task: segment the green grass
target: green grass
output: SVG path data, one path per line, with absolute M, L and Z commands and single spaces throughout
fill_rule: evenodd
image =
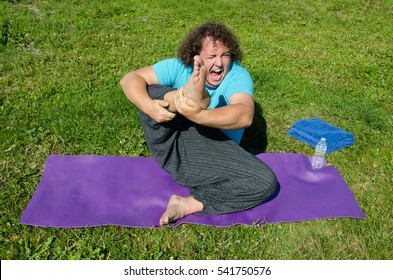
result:
M 0 196 L 0 259 L 392 259 L 393 167 L 393 24 L 393 1 L 310 1 L 132 1 L 128 0 L 106 1 L 34 1 L 11 0 L 0 2 L 0 179 L 1 183 Z M 328 155 L 328 162 L 340 171 L 367 217 L 363 220 L 342 218 L 289 223 L 220 228 L 195 225 L 183 225 L 177 228 L 139 229 L 111 226 L 81 229 L 42 228 L 19 225 L 19 220 L 40 179 L 48 154 L 85 154 L 151 156 L 144 142 L 136 110 L 125 98 L 119 86 L 119 79 L 129 71 L 175 55 L 178 42 L 187 31 L 198 23 L 213 19 L 227 23 L 238 35 L 245 54 L 244 65 L 251 71 L 255 84 L 255 97 L 267 126 L 267 152 L 314 153 L 311 147 L 288 136 L 287 131 L 296 120 L 317 116 L 354 134 L 355 145 Z

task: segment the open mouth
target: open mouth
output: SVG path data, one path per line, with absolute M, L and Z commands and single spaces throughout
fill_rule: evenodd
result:
M 221 78 L 221 74 L 222 76 L 223 70 L 221 69 L 213 69 L 215 70 L 211 70 L 210 73 L 210 74 L 214 80 L 220 80 Z

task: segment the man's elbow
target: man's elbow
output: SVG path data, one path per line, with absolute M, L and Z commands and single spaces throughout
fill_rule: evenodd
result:
M 122 78 L 121 79 L 119 83 L 120 83 L 120 86 L 124 89 L 129 80 L 129 77 L 130 73 L 127 74 Z
M 237 125 L 239 129 L 242 128 L 247 128 L 251 126 L 254 118 L 254 100 L 247 94 L 237 94 L 232 96 L 230 101 L 232 101 L 231 103 L 237 111 Z
M 251 117 L 249 117 L 245 119 L 244 123 L 243 128 L 247 128 L 251 126 L 253 121 L 253 118 Z
M 253 115 L 248 113 L 248 114 L 243 115 L 243 117 L 241 119 L 241 125 L 240 123 L 241 128 L 247 128 L 251 126 L 253 121 Z

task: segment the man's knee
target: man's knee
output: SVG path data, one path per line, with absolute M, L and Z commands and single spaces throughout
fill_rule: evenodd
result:
M 149 85 L 147 89 L 148 92 L 150 97 L 153 99 L 163 99 L 165 94 L 176 89 L 167 86 L 157 85 Z
M 275 174 L 271 169 L 268 176 L 268 189 L 269 197 L 275 196 L 277 194 L 278 188 L 278 182 L 277 178 Z
M 265 168 L 267 169 L 263 172 L 259 173 L 256 175 L 256 179 L 259 183 L 258 184 L 260 188 L 261 198 L 264 200 L 268 199 L 276 195 L 277 195 L 278 189 L 278 182 L 277 178 L 275 174 L 270 168 Z

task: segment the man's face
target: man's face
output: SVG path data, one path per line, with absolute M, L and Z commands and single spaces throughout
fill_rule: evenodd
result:
M 224 45 L 221 41 L 217 41 L 213 42 L 212 38 L 207 36 L 202 43 L 202 47 L 200 55 L 208 71 L 208 74 L 206 82 L 207 86 L 215 88 L 219 86 L 230 69 L 232 61 L 229 48 Z

